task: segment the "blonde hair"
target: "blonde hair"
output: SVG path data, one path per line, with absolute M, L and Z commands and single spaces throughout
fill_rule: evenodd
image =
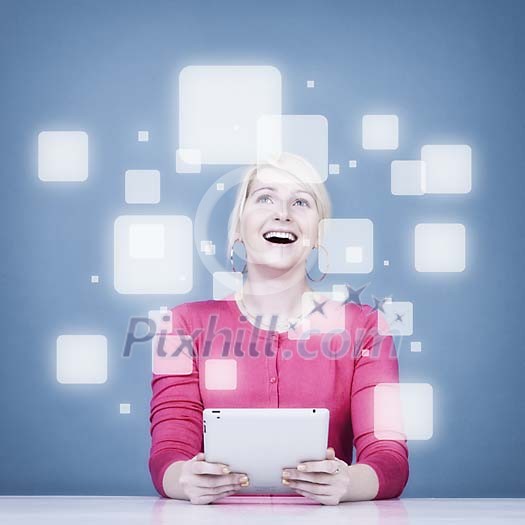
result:
M 239 187 L 233 208 L 228 221 L 228 232 L 227 257 L 229 259 L 233 245 L 238 238 L 240 231 L 240 222 L 244 207 L 249 194 L 252 183 L 259 170 L 269 167 L 277 168 L 286 172 L 297 180 L 304 189 L 312 193 L 316 204 L 320 220 L 331 217 L 331 204 L 329 195 L 323 182 L 309 182 L 309 180 L 321 180 L 317 171 L 304 157 L 290 153 L 282 152 L 280 156 L 276 159 L 269 160 L 262 164 L 249 167 Z M 310 175 L 305 180 L 304 174 Z

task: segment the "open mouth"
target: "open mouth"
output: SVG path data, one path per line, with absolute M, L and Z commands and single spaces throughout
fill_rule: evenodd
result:
M 290 232 L 284 232 L 270 231 L 264 234 L 263 233 L 263 238 L 267 241 L 274 244 L 282 244 L 280 245 L 292 244 L 297 241 L 297 236 Z

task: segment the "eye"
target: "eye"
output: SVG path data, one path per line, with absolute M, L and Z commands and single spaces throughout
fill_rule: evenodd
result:
M 256 202 L 260 202 L 263 199 L 269 198 L 268 199 L 271 197 L 267 194 L 263 194 L 265 195 L 262 195 L 258 198 L 257 198 Z
M 298 199 L 294 202 L 303 202 L 307 208 L 308 207 L 310 206 L 310 205 L 308 201 L 304 199 Z M 302 205 L 301 207 L 303 207 Z

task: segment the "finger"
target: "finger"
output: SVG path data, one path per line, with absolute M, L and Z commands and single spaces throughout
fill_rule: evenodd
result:
M 193 466 L 192 472 L 195 474 L 207 474 L 220 475 L 229 474 L 230 472 L 229 466 L 221 463 L 214 463 L 205 461 L 204 458 L 201 460 L 196 460 Z
M 288 480 L 300 480 L 309 482 L 313 483 L 326 484 L 330 484 L 333 482 L 333 478 L 331 474 L 329 474 L 318 472 L 300 472 L 295 469 L 288 469 L 284 472 L 289 472 L 288 476 L 283 475 L 283 479 Z
M 242 482 L 242 478 L 246 475 L 238 473 L 227 474 L 229 475 L 222 474 L 224 475 L 197 474 L 195 477 L 195 481 L 194 485 L 202 488 L 219 487 L 223 487 L 229 485 L 240 485 Z
M 334 460 L 336 456 L 335 457 L 335 452 L 334 448 L 330 447 L 327 449 L 327 453 L 326 458 L 328 460 Z
M 294 489 L 295 492 L 305 497 L 318 503 L 322 503 L 324 498 L 325 497 L 314 494 L 310 493 L 310 492 L 299 489 Z
M 293 489 L 297 489 L 306 491 L 312 493 L 312 494 L 329 496 L 330 489 L 328 485 L 322 485 L 315 483 L 311 483 L 303 481 L 291 480 L 288 486 Z
M 333 473 L 338 472 L 339 464 L 338 466 L 337 461 L 330 459 L 318 461 L 303 462 L 297 466 L 297 470 L 301 472 L 316 472 Z M 300 468 L 303 464 L 304 468 Z

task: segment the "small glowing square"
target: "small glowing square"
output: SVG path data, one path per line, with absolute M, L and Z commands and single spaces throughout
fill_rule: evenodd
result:
M 194 350 L 192 338 L 186 334 L 178 335 L 161 333 L 163 334 L 155 334 L 152 340 L 152 370 L 153 374 L 162 375 L 190 375 L 193 370 L 193 362 Z
M 130 414 L 131 412 L 131 405 L 128 403 L 121 403 L 119 407 L 120 414 Z
M 315 88 L 315 81 L 313 80 L 307 80 L 306 84 L 307 86 L 307 88 Z
M 466 240 L 465 225 L 458 223 L 421 223 L 415 226 L 415 269 L 419 272 L 464 272 L 466 265 Z
M 99 276 L 97 275 L 92 275 L 91 278 L 91 283 L 95 284 L 99 283 Z
M 422 350 L 422 346 L 420 341 L 412 341 L 410 344 L 410 351 L 413 352 L 421 352 Z
M 225 65 L 203 66 L 192 65 L 181 69 L 179 76 L 179 149 L 196 149 L 201 151 L 201 164 L 254 164 L 257 159 L 257 120 L 264 114 L 282 114 L 281 89 L 282 84 L 280 71 L 272 66 L 253 66 Z
M 237 387 L 237 362 L 233 359 L 207 359 L 205 362 L 205 388 L 209 390 L 235 390 Z
M 117 292 L 123 294 L 187 294 L 193 288 L 193 223 L 189 217 L 181 215 L 121 215 L 114 221 L 114 287 Z
M 318 260 L 319 270 L 324 273 L 370 273 L 373 269 L 373 222 L 368 219 L 351 219 L 347 218 L 337 219 L 330 218 L 319 221 L 319 242 L 325 249 L 319 251 Z M 362 248 L 360 252 L 353 248 Z
M 370 350 L 368 348 L 364 348 L 363 350 L 362 348 L 361 355 L 364 357 L 368 357 L 370 354 Z
M 58 382 L 64 384 L 101 384 L 107 382 L 107 367 L 108 359 L 107 340 L 105 336 L 101 335 L 61 335 L 57 338 L 56 347 L 56 373 Z
M 132 224 L 129 229 L 129 256 L 136 259 L 162 259 L 165 254 L 165 232 L 163 224 Z
M 416 160 L 411 160 L 405 161 L 397 160 L 391 162 L 391 193 L 394 195 L 424 195 L 426 187 L 426 165 L 424 161 Z
M 363 261 L 363 248 L 360 246 L 350 246 L 346 247 L 346 262 L 353 263 L 362 263 Z
M 149 132 L 144 130 L 142 131 L 138 131 L 138 141 L 141 142 L 148 142 L 149 140 Z
M 176 172 L 189 174 L 196 173 L 201 173 L 201 154 L 200 150 L 192 149 L 176 149 Z
M 421 148 L 421 159 L 426 163 L 426 193 L 441 194 L 461 194 L 470 192 L 472 175 L 471 160 L 472 153 L 470 145 L 426 145 Z
M 47 182 L 80 182 L 85 181 L 88 177 L 88 134 L 82 131 L 44 131 L 39 133 L 38 138 L 38 176 L 40 180 Z
M 357 166 L 357 161 L 355 160 L 349 160 L 348 163 L 348 167 L 351 168 L 356 168 Z
M 383 263 L 385 267 L 389 266 L 390 264 L 389 260 L 384 260 Z
M 155 204 L 160 202 L 160 172 L 157 170 L 127 170 L 125 173 L 125 202 L 129 204 Z
M 243 286 L 243 274 L 240 272 L 213 272 L 213 300 L 223 300 L 228 296 L 236 292 L 242 292 Z
M 216 185 L 216 189 L 219 191 L 224 191 L 224 183 L 217 183 Z
M 413 329 L 413 305 L 411 302 L 395 301 L 389 300 L 391 301 L 385 301 L 382 306 L 384 315 L 379 312 L 378 319 L 378 333 L 381 335 L 412 335 Z
M 364 115 L 362 119 L 362 145 L 364 150 L 393 150 L 397 149 L 399 144 L 398 137 L 398 119 L 397 115 Z
M 329 164 L 329 175 L 336 175 L 340 174 L 340 165 L 338 164 Z
M 148 318 L 155 323 L 155 333 L 168 332 L 172 332 L 172 312 L 168 310 L 158 309 L 160 310 L 152 310 L 148 311 Z
M 428 440 L 432 438 L 433 432 L 433 389 L 431 385 L 426 383 L 379 383 L 374 388 L 374 436 L 380 440 Z

